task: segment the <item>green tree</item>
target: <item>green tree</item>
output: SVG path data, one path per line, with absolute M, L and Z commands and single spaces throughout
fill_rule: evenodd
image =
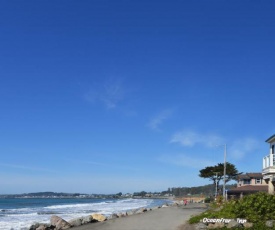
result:
M 224 180 L 224 164 L 222 163 L 218 163 L 217 165 L 213 166 L 208 166 L 203 169 L 200 170 L 200 172 L 199 176 L 203 178 L 207 178 L 213 182 L 215 186 L 217 183 L 217 187 L 219 187 L 220 181 L 223 180 Z M 237 176 L 240 174 L 236 168 L 236 166 L 235 165 L 228 162 L 226 162 L 226 168 L 225 181 L 226 183 L 232 180 L 237 180 Z

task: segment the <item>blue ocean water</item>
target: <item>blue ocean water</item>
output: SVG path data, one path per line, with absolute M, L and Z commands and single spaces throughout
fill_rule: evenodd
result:
M 144 207 L 154 207 L 172 201 L 160 199 L 89 199 L 79 198 L 75 199 L 71 198 L 69 199 L 61 198 L 63 199 L 53 198 L 18 198 L 14 199 L 0 199 L 0 230 L 8 230 L 12 229 L 16 230 L 27 229 L 33 224 L 37 222 L 42 223 L 49 223 L 51 215 L 57 215 L 68 221 L 68 220 L 83 216 L 86 216 L 93 213 L 100 213 L 108 216 L 113 213 L 117 213 Z

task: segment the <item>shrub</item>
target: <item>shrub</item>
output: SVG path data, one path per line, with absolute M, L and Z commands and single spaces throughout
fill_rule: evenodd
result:
M 260 192 L 262 193 L 257 193 L 252 195 L 246 196 L 242 199 L 236 202 L 235 206 L 234 207 L 233 212 L 241 218 L 246 218 L 251 222 L 262 222 L 267 220 L 274 219 L 275 213 L 275 196 L 266 193 Z
M 258 230 L 262 229 L 266 229 L 264 226 L 264 222 L 267 220 L 274 220 L 275 216 L 275 196 L 265 193 L 258 193 L 246 196 L 239 200 L 232 200 L 224 203 L 218 210 L 215 206 L 207 211 L 197 216 L 190 218 L 189 223 L 197 223 L 205 217 L 210 218 L 234 218 L 232 219 L 241 218 L 246 219 L 250 222 L 254 223 L 257 229 Z

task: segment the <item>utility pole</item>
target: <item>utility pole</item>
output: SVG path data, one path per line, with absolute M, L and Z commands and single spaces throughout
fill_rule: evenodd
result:
M 215 172 L 216 174 L 215 189 L 215 200 L 216 200 L 218 193 L 218 172 Z
M 225 192 L 226 177 L 226 160 L 227 148 L 225 147 L 227 147 L 225 143 L 224 145 L 224 179 L 223 183 L 224 181 L 223 186 L 223 198 L 225 201 L 226 197 L 226 192 L 225 194 L 226 190 Z

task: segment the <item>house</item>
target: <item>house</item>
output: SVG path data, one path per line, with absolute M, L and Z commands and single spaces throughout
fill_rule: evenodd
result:
M 268 191 L 268 187 L 265 180 L 263 180 L 263 176 L 262 173 L 246 173 L 238 176 L 237 179 L 238 180 L 237 187 L 229 190 L 226 194 L 230 197 L 241 197 L 244 195 L 246 195 L 258 192 L 266 192 Z
M 275 176 L 275 158 L 274 153 L 275 139 L 275 135 L 272 136 L 265 141 L 269 144 L 269 154 L 263 158 L 263 168 L 262 172 L 263 178 L 268 185 L 268 193 L 270 194 L 274 194 Z
M 247 174 L 242 174 L 237 177 L 238 181 L 237 187 L 241 187 L 249 185 L 254 186 L 262 185 L 266 185 L 265 181 L 263 181 L 263 178 L 262 173 L 245 173 Z
M 262 173 L 249 173 L 243 174 L 239 176 L 238 181 L 237 187 L 228 191 L 228 195 L 235 196 L 241 196 L 245 194 L 255 193 L 260 191 L 267 192 L 270 194 L 274 194 L 275 192 L 275 135 L 269 137 L 265 142 L 269 144 L 269 151 L 268 155 L 263 158 L 263 166 Z

